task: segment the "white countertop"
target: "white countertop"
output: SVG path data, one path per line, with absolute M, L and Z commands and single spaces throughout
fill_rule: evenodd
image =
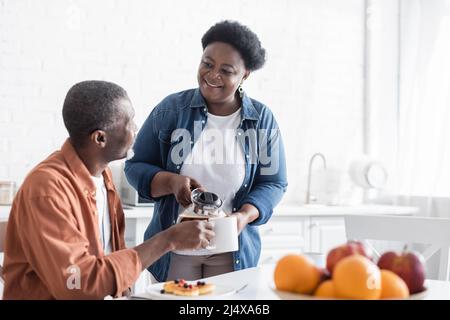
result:
M 366 204 L 368 205 L 342 206 L 307 205 L 281 205 L 275 208 L 274 215 L 279 216 L 341 216 L 351 214 L 380 214 L 403 215 L 415 215 L 419 212 L 417 207 L 382 205 Z M 134 207 L 124 206 L 125 217 L 130 219 L 137 218 L 151 218 L 153 213 L 153 207 Z M 0 220 L 7 220 L 11 206 L 0 206 Z
M 386 205 L 380 205 L 368 204 L 364 205 L 349 206 L 337 206 L 315 205 L 283 205 L 279 206 L 274 209 L 274 215 L 281 216 L 295 216 L 299 215 L 312 216 L 340 216 L 352 214 L 381 214 L 404 215 L 413 215 L 418 213 L 419 211 L 417 207 L 396 206 Z
M 275 264 L 271 265 L 266 265 L 261 267 L 251 268 L 224 274 L 206 279 L 207 282 L 211 282 L 217 285 L 230 286 L 237 290 L 247 285 L 242 291 L 226 296 L 216 297 L 215 299 L 258 300 L 281 300 L 280 296 L 273 290 L 273 272 Z M 424 298 L 426 300 L 450 300 L 450 282 L 434 280 L 427 280 L 425 284 L 428 290 Z M 137 293 L 136 296 L 147 298 L 152 298 L 144 293 Z M 162 295 L 163 298 L 169 299 L 172 297 L 168 295 Z M 200 299 L 198 298 L 188 298 L 186 299 Z M 213 297 L 209 297 L 209 299 L 214 299 Z
M 311 205 L 304 206 L 302 205 L 283 205 L 279 206 L 274 209 L 274 215 L 279 216 L 342 216 L 352 214 L 379 214 L 402 215 L 415 215 L 419 212 L 417 207 L 382 205 L 366 204 L 368 205 L 344 206 L 333 206 Z M 153 213 L 153 207 L 125 207 L 125 216 L 128 218 L 150 218 Z

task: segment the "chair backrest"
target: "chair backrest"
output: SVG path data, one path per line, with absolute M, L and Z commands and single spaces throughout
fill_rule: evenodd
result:
M 7 222 L 1 222 L 0 220 L 0 253 L 3 253 L 4 251 L 4 241 L 5 239 Z M 1 263 L 0 266 L 0 283 L 3 279 L 3 269 Z
M 440 249 L 439 272 L 438 276 L 439 280 L 450 280 L 449 263 L 450 237 L 450 219 L 445 218 L 379 215 L 345 215 L 346 239 L 398 241 L 405 243 L 427 244 L 431 245 L 422 253 L 426 261 L 435 253 Z M 375 250 L 375 254 L 380 254 Z

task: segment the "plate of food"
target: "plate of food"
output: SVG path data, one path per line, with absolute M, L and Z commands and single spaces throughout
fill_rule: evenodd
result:
M 178 279 L 176 280 L 153 284 L 147 287 L 146 292 L 132 297 L 136 298 L 162 300 L 202 300 L 217 299 L 234 294 L 236 291 L 235 287 L 219 284 L 215 284 L 211 282 L 201 281 L 187 281 L 183 279 Z

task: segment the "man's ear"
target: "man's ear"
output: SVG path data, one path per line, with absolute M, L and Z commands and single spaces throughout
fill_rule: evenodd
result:
M 106 132 L 102 130 L 97 130 L 93 132 L 90 137 L 91 141 L 96 145 L 102 148 L 104 148 L 106 144 L 107 139 L 106 136 Z

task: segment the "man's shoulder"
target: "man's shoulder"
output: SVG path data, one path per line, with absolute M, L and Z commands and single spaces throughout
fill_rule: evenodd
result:
M 35 166 L 28 174 L 25 178 L 22 184 L 21 189 L 22 192 L 26 193 L 28 198 L 32 197 L 47 196 L 54 195 L 54 191 L 61 191 L 71 185 L 70 180 L 71 172 L 60 151 L 56 151 L 47 158 Z

